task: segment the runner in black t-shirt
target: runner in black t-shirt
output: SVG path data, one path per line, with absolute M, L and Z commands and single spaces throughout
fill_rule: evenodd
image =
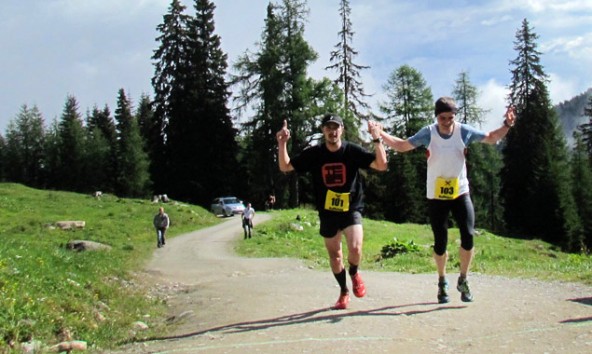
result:
M 386 170 L 387 162 L 385 150 L 379 137 L 380 131 L 369 125 L 369 130 L 376 145 L 376 153 L 370 152 L 358 145 L 341 140 L 344 129 L 342 118 L 336 115 L 328 114 L 322 118 L 322 131 L 325 143 L 304 150 L 301 154 L 291 159 L 287 151 L 287 142 L 291 137 L 285 120 L 281 130 L 276 134 L 279 152 L 279 167 L 282 172 L 311 172 L 315 189 L 316 205 L 320 220 L 320 234 L 324 237 L 325 245 L 329 255 L 331 268 L 341 288 L 340 296 L 334 307 L 336 309 L 346 309 L 349 301 L 349 294 L 341 244 L 342 234 L 345 235 L 348 251 L 349 273 L 352 279 L 352 286 L 355 296 L 364 297 L 366 289 L 358 270 L 362 255 L 363 235 L 362 221 L 363 201 L 363 184 L 358 170 L 371 168 L 380 171 Z

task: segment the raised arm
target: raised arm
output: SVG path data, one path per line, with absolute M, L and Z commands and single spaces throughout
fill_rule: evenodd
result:
M 386 153 L 384 146 L 381 141 L 380 137 L 381 127 L 373 121 L 368 121 L 368 130 L 372 136 L 373 142 L 375 146 L 375 152 L 376 156 L 375 160 L 371 163 L 370 167 L 378 171 L 385 171 L 388 167 Z
M 514 106 L 509 106 L 504 116 L 504 120 L 502 126 L 494 130 L 489 132 L 481 142 L 489 144 L 495 144 L 504 137 L 508 132 L 510 128 L 514 125 L 516 116 L 515 114 L 515 110 Z
M 276 137 L 278 145 L 278 163 L 280 171 L 285 172 L 290 172 L 294 170 L 294 169 L 290 162 L 290 158 L 287 151 L 287 142 L 290 138 L 290 132 L 287 127 L 287 121 L 284 119 L 282 128 L 276 133 Z
M 412 150 L 417 148 L 406 140 L 390 135 L 384 131 L 382 125 L 376 122 L 372 122 L 373 125 L 377 127 L 380 134 L 378 135 L 383 138 L 384 143 L 393 149 L 398 152 L 404 152 Z M 370 128 L 370 122 L 369 125 Z

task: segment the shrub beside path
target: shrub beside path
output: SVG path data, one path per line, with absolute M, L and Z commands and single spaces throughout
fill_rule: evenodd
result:
M 301 261 L 292 259 L 249 259 L 236 256 L 232 248 L 235 241 L 244 242 L 239 218 L 235 217 L 213 227 L 182 235 L 170 240 L 164 248 L 156 250 L 145 271 L 154 288 L 169 289 L 170 332 L 143 342 L 132 343 L 121 348 L 121 352 L 132 353 L 328 353 L 333 352 L 372 353 L 592 353 L 592 287 L 571 283 L 547 282 L 471 274 L 470 278 L 475 301 L 469 304 L 461 302 L 459 293 L 451 285 L 451 303 L 441 305 L 436 302 L 437 283 L 436 274 L 409 274 L 386 272 L 361 271 L 367 287 L 367 296 L 360 299 L 353 297 L 347 310 L 336 311 L 330 308 L 337 299 L 339 291 L 329 269 L 309 270 Z M 256 222 L 264 221 L 270 216 L 259 213 Z M 458 274 L 449 274 L 449 282 L 454 285 Z M 253 238 L 257 237 L 256 226 Z

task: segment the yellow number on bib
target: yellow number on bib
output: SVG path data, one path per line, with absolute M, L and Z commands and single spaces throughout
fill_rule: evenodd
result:
M 325 210 L 339 212 L 345 212 L 349 211 L 349 199 L 350 193 L 338 193 L 328 190 L 325 201 Z
M 458 198 L 459 188 L 459 182 L 458 178 L 449 178 L 437 177 L 435 184 L 435 198 L 442 200 L 450 200 Z

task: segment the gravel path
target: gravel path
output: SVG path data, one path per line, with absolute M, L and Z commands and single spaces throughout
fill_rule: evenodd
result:
M 337 311 L 329 309 L 337 298 L 339 290 L 330 270 L 310 270 L 296 259 L 247 259 L 236 256 L 232 249 L 234 242 L 243 242 L 239 217 L 234 217 L 217 226 L 170 239 L 165 248 L 155 250 L 154 257 L 146 268 L 147 277 L 154 287 L 169 294 L 171 331 L 149 341 L 128 345 L 120 352 L 133 353 L 327 353 L 331 352 L 358 353 L 592 353 L 592 288 L 577 284 L 553 283 L 472 274 L 470 278 L 476 302 L 468 304 L 461 302 L 458 292 L 451 288 L 451 302 L 443 305 L 436 303 L 436 274 L 409 274 L 365 271 L 361 269 L 367 288 L 367 296 L 360 299 L 352 297 L 348 310 Z M 259 213 L 256 222 L 263 222 L 269 216 Z M 455 283 L 458 274 L 449 274 L 449 282 Z

